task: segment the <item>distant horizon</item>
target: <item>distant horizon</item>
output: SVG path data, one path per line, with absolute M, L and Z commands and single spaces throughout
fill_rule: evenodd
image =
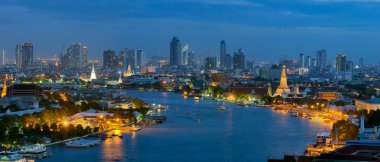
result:
M 264 2 L 245 0 L 160 0 L 152 2 L 140 1 L 98 1 L 94 2 L 90 0 L 60 0 L 56 1 L 38 0 L 34 1 L 20 0 L 2 0 L 0 4 L 0 20 L 2 24 L 0 28 L 0 50 L 4 49 L 8 58 L 13 59 L 15 54 L 15 46 L 19 43 L 31 42 L 34 46 L 34 57 L 52 57 L 56 54 L 61 54 L 62 46 L 68 46 L 74 42 L 80 42 L 89 47 L 89 59 L 101 60 L 103 51 L 109 49 L 117 51 L 127 48 L 144 49 L 147 56 L 158 56 L 169 57 L 169 43 L 172 37 L 178 36 L 183 44 L 188 43 L 190 48 L 198 56 L 202 54 L 219 57 L 219 42 L 225 39 L 227 46 L 227 52 L 231 54 L 241 47 L 249 60 L 277 63 L 284 56 L 298 60 L 299 54 L 303 53 L 314 58 L 317 50 L 326 49 L 328 61 L 334 59 L 337 54 L 343 53 L 347 55 L 347 59 L 357 64 L 360 57 L 364 57 L 364 63 L 372 65 L 379 64 L 380 58 L 378 54 L 380 50 L 378 43 L 380 39 L 380 22 L 376 21 L 380 14 L 380 1 L 338 0 L 313 0 L 309 1 L 299 0 L 293 0 L 286 2 L 281 2 L 270 0 Z

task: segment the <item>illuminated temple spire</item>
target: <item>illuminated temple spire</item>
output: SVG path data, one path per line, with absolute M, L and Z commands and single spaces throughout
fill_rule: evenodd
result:
M 128 68 L 126 72 L 125 70 L 124 77 L 128 77 L 132 75 L 132 72 L 130 64 L 129 66 L 128 64 Z
M 121 71 L 119 71 L 119 78 L 118 82 L 119 84 L 123 82 L 122 81 Z
M 4 79 L 3 89 L 2 90 L 1 97 L 5 97 L 7 93 L 7 83 L 6 85 L 7 79 Z
M 286 68 L 286 67 L 284 64 L 282 67 L 282 71 L 281 75 L 280 84 L 275 93 L 274 96 L 281 96 L 283 94 L 290 94 L 290 90 L 287 83 Z
M 94 67 L 94 64 L 93 64 L 91 73 L 90 80 L 91 81 L 95 79 L 97 79 Z

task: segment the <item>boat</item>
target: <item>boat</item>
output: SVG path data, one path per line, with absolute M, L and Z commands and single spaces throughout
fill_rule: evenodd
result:
M 88 148 L 92 146 L 95 146 L 100 144 L 100 140 L 92 139 L 80 139 L 78 140 L 70 141 L 65 143 L 65 146 L 75 148 Z
M 291 114 L 289 115 L 293 117 L 298 117 L 299 115 L 298 111 L 293 110 L 288 112 Z
M 200 99 L 197 95 L 196 97 L 195 95 L 194 100 L 199 101 Z
M 0 152 L 0 161 L 4 161 L 17 162 L 27 162 L 27 160 L 21 156 L 21 155 L 16 152 Z
M 218 110 L 223 111 L 225 110 L 225 107 L 223 106 L 221 106 L 217 108 Z
M 41 144 L 37 144 L 33 145 L 21 146 L 18 151 L 18 154 L 23 157 L 35 158 L 39 159 L 46 158 L 47 156 L 46 148 L 45 145 Z

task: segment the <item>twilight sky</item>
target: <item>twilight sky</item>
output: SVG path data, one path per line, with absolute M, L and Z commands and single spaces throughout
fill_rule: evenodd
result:
M 103 49 L 109 49 L 120 50 L 124 48 L 142 48 L 146 50 L 147 55 L 154 55 L 169 56 L 169 41 L 174 36 L 179 36 L 182 44 L 189 43 L 190 48 L 198 55 L 202 53 L 212 56 L 217 56 L 219 52 L 219 43 L 222 39 L 226 40 L 229 54 L 242 47 L 249 59 L 264 60 L 275 62 L 285 55 L 289 57 L 298 58 L 298 54 L 302 52 L 313 57 L 318 49 L 326 49 L 328 53 L 328 58 L 333 59 L 337 53 L 346 53 L 349 59 L 357 63 L 359 57 L 363 57 L 366 64 L 377 64 L 380 60 L 380 0 L 263 0 L 259 1 L 241 0 L 0 0 L 0 49 L 5 49 L 8 57 L 14 58 L 15 44 L 26 42 L 33 42 L 35 50 L 35 57 L 44 56 L 51 56 L 55 53 L 60 53 L 64 45 L 69 45 L 74 42 L 81 42 L 89 46 L 89 57 L 93 59 L 101 59 Z

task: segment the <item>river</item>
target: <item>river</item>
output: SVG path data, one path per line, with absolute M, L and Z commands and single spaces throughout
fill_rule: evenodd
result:
M 193 98 L 185 98 L 179 94 L 163 92 L 127 91 L 130 96 L 139 98 L 149 102 L 153 102 L 169 106 L 169 110 L 160 112 L 168 117 L 167 121 L 160 125 L 144 127 L 139 132 L 125 134 L 122 139 L 118 138 L 108 139 L 99 146 L 87 149 L 79 149 L 67 148 L 63 145 L 50 146 L 47 151 L 53 155 L 41 161 L 55 161 L 59 162 L 68 161 L 72 162 L 77 161 L 137 161 L 141 162 L 158 161 L 179 161 L 183 162 L 204 161 L 211 162 L 218 161 L 240 161 L 244 162 L 249 161 L 266 161 L 268 157 L 273 157 L 280 158 L 285 154 L 302 154 L 307 143 L 314 143 L 317 132 L 329 131 L 332 126 L 316 119 L 295 118 L 290 116 L 286 113 L 279 111 L 274 111 L 270 108 L 248 107 L 242 107 L 232 104 L 219 102 L 211 100 L 206 100 L 194 101 Z M 215 109 L 222 105 L 227 109 L 223 112 Z

